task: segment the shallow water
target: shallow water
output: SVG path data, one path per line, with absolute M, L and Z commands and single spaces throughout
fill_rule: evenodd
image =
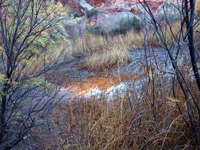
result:
M 131 90 L 136 92 L 136 98 L 138 99 L 140 96 L 140 88 L 144 81 L 151 79 L 154 74 L 159 73 L 160 76 L 165 76 L 170 80 L 174 72 L 170 61 L 167 55 L 166 51 L 159 49 L 153 49 L 155 50 L 150 52 L 146 52 L 143 50 L 139 50 L 129 51 L 132 57 L 132 61 L 128 65 L 124 66 L 118 66 L 117 69 L 108 71 L 106 72 L 102 71 L 102 72 L 89 71 L 78 66 L 84 63 L 84 58 L 77 59 L 73 62 L 69 64 L 62 66 L 62 73 L 67 75 L 65 84 L 62 86 L 60 94 L 67 93 L 65 98 L 76 99 L 85 98 L 89 98 L 93 97 L 97 98 L 105 97 L 109 100 L 115 99 L 118 96 L 124 97 L 123 96 L 128 94 Z M 183 53 L 181 57 L 180 56 L 178 60 L 179 64 L 183 63 L 183 58 L 187 55 Z M 184 64 L 181 65 L 184 67 Z

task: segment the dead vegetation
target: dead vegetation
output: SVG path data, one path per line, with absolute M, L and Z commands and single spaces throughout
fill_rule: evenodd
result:
M 151 66 L 145 66 L 141 68 L 145 73 L 143 78 L 147 79 L 140 92 L 140 101 L 134 101 L 134 91 L 130 91 L 123 97 L 119 94 L 116 99 L 108 103 L 107 99 L 103 95 L 100 99 L 94 98 L 87 99 L 82 97 L 79 101 L 68 100 L 67 104 L 59 104 L 56 108 L 48 117 L 48 134 L 41 135 L 38 137 L 44 147 L 62 149 L 89 149 L 103 149 L 107 150 L 130 149 L 138 150 L 149 149 L 197 149 L 198 147 L 193 135 L 186 122 L 188 121 L 186 102 L 183 94 L 177 82 L 173 77 L 169 80 L 167 77 L 163 77 L 159 74 L 154 74 L 154 76 L 149 76 Z M 96 36 L 89 34 L 80 37 L 72 42 L 71 47 L 66 47 L 65 55 L 72 57 L 85 57 L 85 62 L 83 66 L 88 69 L 103 68 L 118 64 L 127 64 L 131 59 L 129 52 L 131 50 L 144 48 L 145 44 L 145 37 L 143 32 L 129 32 L 126 34 L 113 37 L 100 35 Z M 192 76 L 188 74 L 189 70 L 185 70 L 183 65 L 183 74 L 196 98 L 198 99 L 200 94 L 194 83 Z M 159 47 L 158 40 L 154 36 L 149 33 L 148 40 L 151 46 Z M 199 40 L 200 36 L 199 27 L 198 25 L 195 30 L 195 43 L 198 50 L 200 49 Z M 163 27 L 166 32 L 165 36 L 169 45 L 174 45 L 168 27 Z M 180 30 L 180 22 L 175 22 L 172 26 L 172 30 L 175 36 Z M 86 90 L 94 85 L 85 83 L 79 86 Z M 65 49 L 66 45 L 61 43 L 61 46 L 55 54 L 58 58 L 57 52 Z M 44 58 L 41 56 L 37 63 L 42 63 Z M 166 81 L 175 83 L 166 85 Z M 95 79 L 90 81 L 94 82 Z M 130 96 L 132 99 L 130 102 Z M 105 84 L 104 82 L 102 88 Z
M 143 85 L 140 92 L 141 99 L 137 102 L 133 91 L 129 90 L 125 96 L 118 95 L 116 99 L 110 102 L 103 96 L 100 99 L 95 97 L 89 99 L 83 98 L 78 101 L 70 100 L 65 104 L 58 105 L 54 111 L 49 116 L 50 120 L 49 130 L 52 135 L 48 136 L 48 140 L 46 142 L 42 139 L 46 138 L 41 134 L 41 140 L 45 148 L 46 147 L 56 147 L 59 149 L 132 149 L 136 150 L 143 149 L 197 149 L 197 144 L 194 139 L 193 135 L 185 121 L 187 118 L 184 114 L 187 112 L 186 103 L 184 96 L 179 86 L 175 83 L 176 85 L 173 89 L 171 84 L 166 84 L 167 82 L 171 83 L 168 78 L 163 77 L 156 73 L 151 77 L 147 74 L 143 77 L 147 79 Z M 189 85 L 194 90 L 196 98 L 200 97 L 199 92 L 195 92 L 197 89 L 190 77 L 185 74 L 187 80 L 190 80 Z M 183 113 L 181 115 L 177 106 L 178 104 Z M 148 70 L 144 65 L 143 70 Z M 132 98 L 130 102 L 130 97 Z
M 104 68 L 117 64 L 127 64 L 131 59 L 129 52 L 129 50 L 132 50 L 136 48 L 141 47 L 142 35 L 140 32 L 141 36 L 137 33 L 132 31 L 126 34 L 127 35 L 109 36 L 97 35 L 97 36 L 90 34 L 89 33 L 73 41 L 73 43 L 70 51 L 72 56 L 77 57 L 85 57 L 85 62 L 84 67 L 91 69 L 98 68 Z

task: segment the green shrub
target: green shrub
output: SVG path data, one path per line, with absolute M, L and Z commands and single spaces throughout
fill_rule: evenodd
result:
M 88 11 L 88 10 L 85 11 L 87 18 L 89 18 L 94 15 L 97 15 L 99 11 L 96 9 L 92 10 Z

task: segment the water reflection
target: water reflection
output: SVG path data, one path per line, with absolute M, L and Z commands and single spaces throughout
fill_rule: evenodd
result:
M 94 89 L 98 87 L 99 89 L 100 90 L 105 92 L 106 91 L 110 88 L 119 84 L 129 79 L 130 78 L 126 75 L 119 75 L 121 76 L 111 77 L 87 77 L 87 81 L 75 81 L 75 82 L 71 84 L 68 82 L 66 82 L 65 86 L 63 88 L 70 90 L 72 92 L 73 96 L 79 96 L 84 95 L 90 92 Z

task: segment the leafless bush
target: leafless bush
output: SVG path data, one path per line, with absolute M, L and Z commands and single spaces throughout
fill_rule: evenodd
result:
M 52 107 L 56 104 L 55 97 L 60 88 L 48 82 L 51 76 L 46 76 L 46 73 L 50 70 L 55 69 L 64 63 L 59 57 L 51 63 L 48 63 L 46 55 L 46 50 L 54 45 L 52 37 L 59 28 L 60 31 L 64 30 L 64 26 L 60 22 L 62 18 L 62 5 L 55 6 L 54 1 L 28 0 L 6 0 L 0 0 L 0 19 L 1 53 L 0 57 L 1 61 L 0 66 L 1 66 L 0 75 L 0 104 L 1 102 L 0 111 L 0 149 L 11 149 L 23 141 L 24 143 L 29 145 L 29 147 L 39 147 L 32 144 L 34 136 L 32 133 L 34 129 L 41 125 L 45 125 L 45 122 L 40 120 L 52 109 Z M 66 33 L 57 32 L 56 38 L 65 40 Z
M 187 108 L 187 113 L 185 115 L 177 102 L 177 106 L 181 114 L 185 116 L 185 121 L 188 126 L 193 134 L 199 147 L 200 145 L 200 131 L 199 126 L 200 116 L 199 97 L 196 97 L 192 88 L 193 87 L 189 87 L 188 82 L 182 72 L 178 64 L 178 60 L 181 59 L 181 54 L 186 50 L 190 55 L 190 59 L 197 88 L 198 88 L 197 93 L 199 93 L 200 87 L 200 76 L 199 76 L 197 60 L 195 49 L 194 30 L 196 25 L 198 24 L 199 20 L 195 14 L 195 0 L 184 0 L 182 3 L 182 10 L 176 10 L 180 12 L 179 26 L 175 33 L 172 29 L 173 23 L 167 16 L 166 10 L 163 10 L 165 15 L 165 20 L 162 22 L 157 18 L 151 9 L 146 0 L 144 0 L 143 3 L 140 1 L 141 4 L 150 16 L 152 20 L 153 33 L 154 37 L 157 41 L 160 47 L 167 51 L 169 57 L 171 61 L 174 71 L 174 73 L 179 84 L 185 97 Z M 167 38 L 170 34 L 171 43 L 167 42 Z M 173 98 L 176 98 L 175 94 Z M 186 47 L 187 44 L 187 49 Z

